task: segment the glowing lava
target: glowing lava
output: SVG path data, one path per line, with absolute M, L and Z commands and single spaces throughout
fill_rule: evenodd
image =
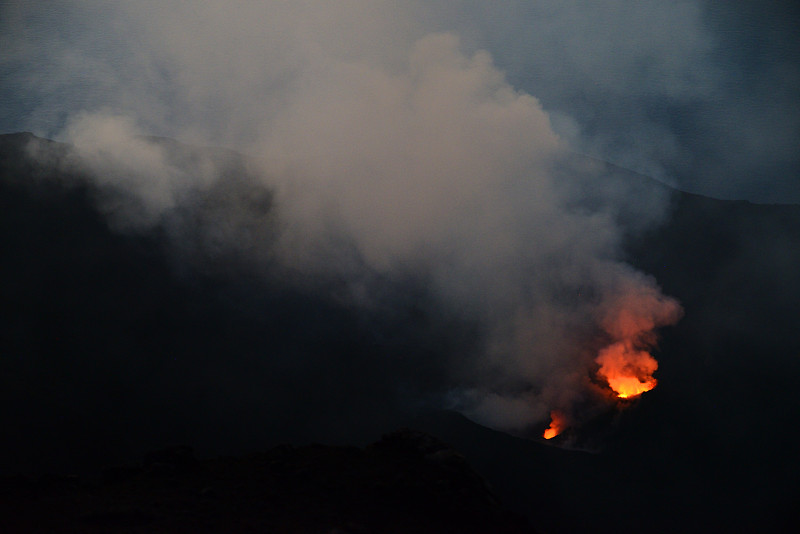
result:
M 657 338 L 656 329 L 662 326 L 675 324 L 684 312 L 676 300 L 661 295 L 655 285 L 648 288 L 628 288 L 628 293 L 614 300 L 604 311 L 601 326 L 610 337 L 611 343 L 600 351 L 595 361 L 599 366 L 597 376 L 606 381 L 611 390 L 620 398 L 629 398 L 638 396 L 656 387 L 657 381 L 652 375 L 658 368 L 658 363 L 649 351 L 656 346 Z
M 656 386 L 657 380 L 652 376 L 658 367 L 658 363 L 647 351 L 638 349 L 628 342 L 623 341 L 612 344 L 601 351 L 595 361 L 601 365 L 597 374 L 608 382 L 609 387 L 621 398 L 627 398 L 634 397 L 651 390 Z
M 549 428 L 544 431 L 543 437 L 546 439 L 551 439 L 557 436 L 564 430 L 566 426 L 566 422 L 563 416 L 559 413 L 555 411 L 551 411 L 551 422 Z

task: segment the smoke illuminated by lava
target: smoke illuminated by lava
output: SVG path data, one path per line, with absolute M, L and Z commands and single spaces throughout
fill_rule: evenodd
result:
M 631 398 L 653 389 L 658 384 L 653 374 L 658 368 L 658 363 L 649 351 L 655 346 L 657 338 L 655 332 L 658 327 L 673 324 L 682 316 L 682 309 L 676 301 L 653 291 L 643 293 L 633 291 L 618 301 L 607 313 L 603 321 L 603 326 L 607 333 L 615 340 L 600 351 L 595 361 L 600 366 L 596 375 L 603 379 L 619 398 Z
M 597 374 L 606 380 L 610 388 L 621 398 L 630 398 L 651 390 L 656 386 L 657 380 L 652 376 L 659 366 L 657 362 L 647 351 L 635 349 L 629 342 L 618 342 L 602 350 L 595 361 L 601 366 Z
M 562 414 L 556 411 L 551 411 L 551 421 L 550 425 L 544 432 L 543 437 L 548 440 L 553 438 L 559 435 L 566 427 L 566 422 Z

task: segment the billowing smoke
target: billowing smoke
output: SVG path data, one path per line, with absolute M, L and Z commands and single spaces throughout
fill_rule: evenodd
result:
M 166 7 L 155 1 L 110 7 L 107 2 L 60 0 L 49 2 L 8 2 L 0 6 L 0 90 L 6 104 L 0 109 L 0 128 L 6 131 L 29 130 L 46 137 L 60 132 L 72 111 L 105 109 L 134 116 L 148 133 L 225 146 L 238 145 L 258 135 L 297 87 L 295 82 L 314 56 L 384 63 L 389 69 L 405 63 L 411 43 L 431 33 L 456 32 L 467 55 L 487 49 L 513 86 L 539 98 L 557 130 L 576 149 L 703 194 L 763 202 L 797 202 L 800 198 L 798 143 L 800 44 L 796 31 L 800 10 L 794 2 L 741 0 L 723 2 L 689 0 L 673 3 L 645 0 L 635 4 L 581 0 L 510 0 L 502 4 L 459 0 L 417 1 L 398 4 L 352 0 L 331 5 L 318 1 L 248 3 L 184 2 Z
M 36 16 L 53 17 L 59 30 L 45 39 L 55 52 L 53 63 L 26 72 L 30 82 L 44 85 L 40 114 L 50 113 L 60 91 L 72 95 L 78 85 L 91 87 L 91 98 L 64 111 L 66 119 L 56 135 L 75 146 L 69 165 L 93 176 L 101 191 L 98 202 L 115 227 L 130 232 L 165 226 L 179 248 L 200 221 L 205 228 L 198 239 L 216 244 L 211 249 L 236 249 L 259 259 L 276 257 L 285 268 L 310 276 L 333 276 L 345 282 L 344 299 L 368 310 L 376 298 L 363 273 L 390 279 L 413 276 L 437 303 L 464 322 L 478 325 L 479 343 L 466 353 L 441 355 L 448 379 L 443 401 L 494 427 L 520 431 L 544 423 L 554 409 L 568 422 L 608 376 L 602 373 L 610 350 L 622 343 L 619 367 L 655 367 L 641 355 L 654 344 L 655 329 L 678 320 L 679 304 L 661 294 L 656 281 L 620 261 L 622 235 L 657 221 L 665 204 L 657 189 L 637 188 L 619 181 L 604 182 L 600 164 L 575 159 L 566 140 L 555 133 L 551 118 L 535 97 L 513 87 L 485 50 L 469 51 L 454 32 L 428 32 L 430 24 L 415 21 L 416 9 L 400 9 L 389 2 L 344 2 L 128 3 L 117 6 L 56 3 L 43 14 L 21 8 L 16 16 L 21 25 Z M 234 195 L 223 208 L 209 212 L 208 200 L 223 194 L 232 174 L 216 158 L 178 157 L 152 134 L 174 136 L 186 142 L 229 146 L 247 154 L 248 191 L 265 195 L 263 209 L 252 206 L 252 195 Z

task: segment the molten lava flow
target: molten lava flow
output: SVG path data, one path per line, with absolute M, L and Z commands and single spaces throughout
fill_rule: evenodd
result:
M 546 439 L 551 439 L 560 434 L 564 430 L 566 426 L 566 422 L 563 416 L 559 413 L 555 411 L 551 411 L 551 422 L 549 428 L 544 431 L 543 437 Z
M 647 351 L 637 349 L 629 342 L 622 341 L 613 344 L 601 351 L 595 361 L 600 365 L 598 375 L 606 380 L 610 388 L 621 398 L 630 398 L 651 390 L 656 386 L 657 380 L 651 375 L 658 369 L 658 363 Z

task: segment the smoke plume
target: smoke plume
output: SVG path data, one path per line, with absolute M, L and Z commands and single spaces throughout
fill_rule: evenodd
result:
M 610 381 L 605 371 L 614 349 L 618 366 L 655 369 L 654 359 L 643 352 L 654 345 L 656 328 L 674 323 L 680 314 L 677 302 L 661 294 L 656 281 L 624 264 L 619 251 L 623 235 L 658 220 L 665 204 L 657 189 L 638 189 L 604 179 L 599 165 L 571 157 L 569 141 L 555 132 L 552 118 L 536 97 L 512 86 L 487 51 L 463 44 L 458 35 L 417 21 L 421 8 L 400 9 L 392 3 L 351 0 L 343 3 L 281 2 L 126 3 L 118 5 L 60 2 L 51 7 L 10 12 L 21 24 L 31 21 L 59 30 L 50 35 L 17 34 L 19 64 L 45 47 L 53 55 L 36 69 L 18 67 L 43 96 L 34 113 L 49 117 L 59 95 L 85 92 L 87 99 L 60 111 L 65 117 L 55 134 L 75 147 L 69 165 L 91 175 L 101 191 L 98 204 L 118 230 L 138 232 L 165 226 L 179 249 L 201 221 L 203 246 L 210 250 L 235 249 L 260 261 L 269 258 L 306 277 L 333 277 L 344 282 L 343 300 L 366 310 L 380 303 L 373 284 L 363 280 L 414 278 L 437 305 L 465 323 L 478 325 L 478 344 L 463 354 L 439 354 L 448 379 L 439 400 L 493 426 L 518 432 L 545 423 L 553 410 L 575 419 L 574 407 L 590 398 L 597 377 Z M 228 146 L 248 155 L 246 189 L 269 200 L 254 208 L 251 194 L 230 196 L 223 207 L 210 211 L 207 201 L 223 194 L 232 173 L 216 158 L 180 157 L 151 135 L 169 135 L 194 144 Z M 554 119 L 561 124 L 572 120 L 562 112 Z

